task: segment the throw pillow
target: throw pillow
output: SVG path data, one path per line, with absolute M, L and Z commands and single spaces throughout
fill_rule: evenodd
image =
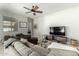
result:
M 16 40 L 17 39 L 11 38 L 10 38 L 6 41 L 4 41 L 4 45 L 6 49 L 10 44 Z
M 22 38 L 19 40 L 23 43 L 27 43 L 27 39 Z

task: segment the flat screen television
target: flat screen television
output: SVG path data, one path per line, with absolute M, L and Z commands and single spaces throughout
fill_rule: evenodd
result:
M 50 27 L 50 34 L 52 35 L 56 35 L 65 36 L 65 26 L 59 26 L 57 27 Z

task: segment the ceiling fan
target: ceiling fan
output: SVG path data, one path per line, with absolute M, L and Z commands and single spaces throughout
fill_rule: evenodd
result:
M 40 8 L 36 5 L 33 5 L 31 9 L 26 7 L 23 7 L 28 10 L 30 11 L 24 13 L 26 13 L 27 14 L 33 12 L 33 15 L 36 15 L 36 13 L 43 13 L 43 11 L 37 10 Z

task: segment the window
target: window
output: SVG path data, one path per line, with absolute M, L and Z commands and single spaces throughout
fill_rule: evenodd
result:
M 10 31 L 14 31 L 15 29 L 15 22 L 13 21 L 8 20 L 10 21 L 6 20 L 4 20 L 3 23 L 3 31 L 5 32 Z

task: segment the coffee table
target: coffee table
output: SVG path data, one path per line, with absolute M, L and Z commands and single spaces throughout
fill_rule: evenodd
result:
M 38 44 L 38 45 L 42 47 L 47 48 L 52 42 L 53 41 L 46 40 L 41 42 Z

